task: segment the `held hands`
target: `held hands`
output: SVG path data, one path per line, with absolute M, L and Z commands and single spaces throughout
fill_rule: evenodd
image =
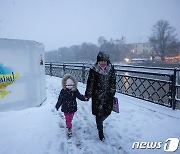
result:
M 55 111 L 58 111 L 57 107 L 55 105 Z
M 89 101 L 89 98 L 85 97 L 85 101 Z

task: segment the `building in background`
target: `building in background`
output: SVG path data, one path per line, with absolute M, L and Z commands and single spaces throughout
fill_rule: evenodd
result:
M 151 46 L 149 42 L 146 42 L 142 43 L 137 43 L 129 44 L 129 45 L 131 49 L 130 48 L 131 52 L 131 53 L 138 54 L 151 54 Z
M 126 63 L 140 63 L 148 61 L 152 59 L 151 57 L 152 55 L 152 49 L 150 43 L 151 42 L 143 42 L 139 43 L 125 44 L 127 45 L 129 50 L 128 53 L 129 53 L 125 59 L 124 59 Z

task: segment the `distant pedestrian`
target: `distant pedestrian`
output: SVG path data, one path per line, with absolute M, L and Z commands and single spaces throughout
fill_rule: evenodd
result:
M 64 114 L 66 121 L 67 135 L 70 136 L 72 135 L 72 120 L 76 111 L 77 111 L 77 105 L 76 98 L 80 99 L 82 101 L 87 101 L 87 100 L 84 95 L 81 94 L 77 88 L 77 82 L 75 78 L 71 75 L 69 74 L 67 74 L 63 77 L 62 82 L 62 90 L 60 92 L 58 100 L 56 105 L 55 107 L 57 111 L 62 105 L 61 110 L 63 113 L 64 111 Z
M 116 80 L 115 71 L 113 66 L 110 61 L 109 55 L 104 52 L 99 52 L 99 54 L 97 56 L 97 60 L 95 64 L 90 69 L 85 93 L 85 97 L 90 98 L 92 98 L 92 114 L 96 116 L 96 123 L 99 135 L 99 138 L 101 141 L 105 139 L 103 129 L 103 121 L 110 115 L 113 108 L 113 98 L 115 94 L 116 90 Z

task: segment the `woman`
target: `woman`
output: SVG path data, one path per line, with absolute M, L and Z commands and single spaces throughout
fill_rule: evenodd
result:
M 101 141 L 105 139 L 103 131 L 103 121 L 110 115 L 113 108 L 113 98 L 115 94 L 116 90 L 116 80 L 115 71 L 113 66 L 110 62 L 109 55 L 108 55 L 104 52 L 99 52 L 97 56 L 97 60 L 95 64 L 90 69 L 85 93 L 85 97 L 89 99 L 90 98 L 92 98 L 92 114 L 96 116 L 96 123 L 99 135 L 99 138 Z

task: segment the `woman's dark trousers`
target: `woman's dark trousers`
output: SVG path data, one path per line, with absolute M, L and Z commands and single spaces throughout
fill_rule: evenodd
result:
M 105 116 L 96 116 L 96 123 L 99 134 L 99 139 L 102 141 L 105 137 L 104 138 L 103 127 L 103 122 L 108 116 L 109 115 Z

